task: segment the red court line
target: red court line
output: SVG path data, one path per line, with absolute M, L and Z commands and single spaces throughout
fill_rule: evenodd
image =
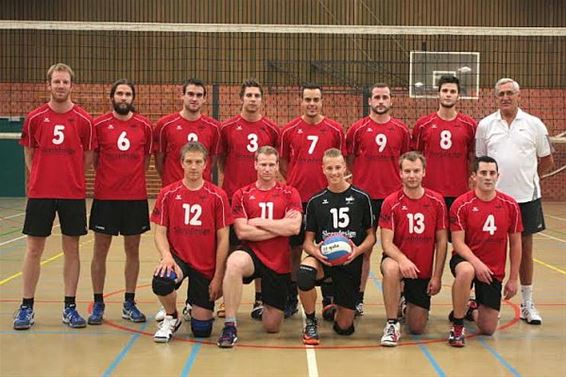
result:
M 263 349 L 292 349 L 303 350 L 309 347 L 305 345 L 289 345 L 285 346 L 269 345 L 256 345 L 252 344 L 238 343 L 237 347 Z M 502 301 L 514 310 L 514 318 L 498 327 L 497 330 L 504 330 L 514 325 L 520 321 L 520 306 L 506 300 Z M 376 344 L 364 345 L 350 345 L 330 346 L 318 345 L 314 349 L 362 349 L 383 348 L 376 340 Z M 103 324 L 121 330 L 148 336 L 153 337 L 153 333 L 139 330 L 124 326 L 110 320 L 104 320 Z M 432 339 L 406 342 L 402 342 L 397 346 L 416 346 L 426 344 L 440 343 L 447 342 L 447 338 L 442 338 L 438 339 Z M 189 338 L 175 337 L 175 341 L 179 341 L 198 344 L 217 346 L 215 341 L 198 340 Z M 103 297 L 109 297 L 124 292 L 124 289 L 108 293 Z M 475 332 L 466 337 L 473 338 L 479 336 Z M 88 307 L 88 312 L 92 311 L 92 302 Z M 297 336 L 297 342 L 300 342 L 300 333 Z M 137 288 L 147 287 L 151 285 L 146 285 L 140 286 Z

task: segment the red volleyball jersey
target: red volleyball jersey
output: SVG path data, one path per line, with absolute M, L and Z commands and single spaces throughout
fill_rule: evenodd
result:
M 110 112 L 95 119 L 94 123 L 98 145 L 96 150 L 98 155 L 95 180 L 94 195 L 95 199 L 110 200 L 142 200 L 147 198 L 145 171 L 145 159 L 152 153 L 152 129 L 150 120 L 136 113 L 127 121 L 119 120 Z
M 356 122 L 350 127 L 346 136 L 348 148 L 348 154 L 353 157 L 352 173 L 353 177 L 353 184 L 359 187 L 368 193 L 372 199 L 383 199 L 387 196 L 401 187 L 401 182 L 398 163 L 400 155 L 410 150 L 410 132 L 407 126 L 398 119 L 392 118 L 387 122 L 382 124 L 375 122 L 368 116 Z
M 171 251 L 190 266 L 210 279 L 215 275 L 217 239 L 216 231 L 232 224 L 233 220 L 227 197 L 224 191 L 208 181 L 198 190 L 192 191 L 185 186 L 181 180 L 161 189 L 151 215 L 151 221 L 167 228 L 167 236 Z
M 450 210 L 450 225 L 451 231 L 464 231 L 466 244 L 479 259 L 491 269 L 497 279 L 502 281 L 505 275 L 505 269 L 508 234 L 523 232 L 521 213 L 518 204 L 513 198 L 500 192 L 496 192 L 496 197 L 490 201 L 484 201 L 478 198 L 472 190 L 456 198 Z
M 183 178 L 183 170 L 180 163 L 180 150 L 188 141 L 198 141 L 206 147 L 208 154 L 207 165 L 203 173 L 204 180 L 211 181 L 212 157 L 218 154 L 218 149 L 220 134 L 219 130 L 220 126 L 220 122 L 203 114 L 197 121 L 190 121 L 184 118 L 177 112 L 163 117 L 158 121 L 154 133 L 154 140 L 156 153 L 164 153 L 164 163 L 162 185 L 164 187 Z
M 91 116 L 86 111 L 75 103 L 69 112 L 61 113 L 54 112 L 47 103 L 29 113 L 24 122 L 20 144 L 26 147 L 32 148 L 34 152 L 28 184 L 28 198 L 39 198 L 84 199 L 86 194 L 85 183 L 84 152 L 96 148 L 96 137 Z
M 457 114 L 456 118 L 450 121 L 442 120 L 436 112 L 419 119 L 415 125 L 412 136 L 413 149 L 422 152 L 427 161 L 426 172 L 423 182 L 424 186 L 440 193 L 446 197 L 456 197 L 468 191 L 469 165 L 469 156 L 475 149 L 475 133 L 477 125 L 476 121 L 470 117 L 461 113 Z
M 345 157 L 347 152 L 345 138 L 342 126 L 334 120 L 325 117 L 322 121 L 314 125 L 306 123 L 301 117 L 297 117 L 284 127 L 281 134 L 280 154 L 282 159 L 288 160 L 287 183 L 297 189 L 300 194 L 302 202 L 307 202 L 314 194 L 327 187 L 327 181 L 322 170 L 322 158 L 326 150 L 330 148 L 340 149 Z
M 284 218 L 286 213 L 292 210 L 302 212 L 302 208 L 301 199 L 297 190 L 290 186 L 278 183 L 271 189 L 266 191 L 258 189 L 255 182 L 236 191 L 232 200 L 232 209 L 234 218 L 241 218 L 250 219 L 259 217 L 263 218 L 278 219 Z M 278 273 L 289 273 L 290 269 L 289 252 L 290 252 L 289 237 L 279 236 L 271 239 L 259 241 L 251 241 L 241 240 L 244 244 L 251 248 L 262 263 L 272 270 Z
M 263 116 L 259 121 L 253 122 L 249 122 L 242 118 L 240 114 L 222 123 L 220 130 L 220 141 L 219 154 L 224 155 L 225 159 L 223 188 L 231 199 L 236 190 L 257 180 L 257 173 L 254 168 L 254 160 L 255 152 L 261 147 L 267 145 L 277 148 L 279 144 L 280 129 L 273 121 Z
M 432 277 L 436 240 L 436 231 L 448 228 L 448 219 L 445 203 L 441 195 L 426 188 L 424 195 L 418 199 L 409 199 L 402 190 L 396 191 L 385 198 L 381 211 L 379 223 L 380 228 L 393 230 L 394 234 L 393 243 L 419 268 L 418 279 L 428 279 Z

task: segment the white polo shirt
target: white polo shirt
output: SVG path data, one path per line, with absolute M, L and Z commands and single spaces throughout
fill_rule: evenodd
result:
M 551 154 L 551 148 L 546 127 L 540 119 L 519 109 L 517 114 L 510 126 L 502 117 L 499 110 L 483 119 L 479 122 L 476 133 L 476 156 L 488 155 L 497 161 L 500 175 L 497 185 L 497 189 L 511 196 L 519 203 L 523 203 L 535 200 L 541 197 L 540 183 L 537 171 L 538 157 L 544 157 Z

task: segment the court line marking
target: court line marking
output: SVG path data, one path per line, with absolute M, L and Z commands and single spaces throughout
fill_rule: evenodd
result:
M 116 368 L 126 356 L 137 340 L 142 334 L 137 333 L 132 335 L 127 344 L 123 348 L 115 359 L 111 363 L 109 367 L 103 372 L 102 377 L 109 377 Z M 140 330 L 144 330 L 148 325 L 147 321 L 141 326 Z
M 521 376 L 519 372 L 514 368 L 493 348 L 481 337 L 477 337 L 481 345 L 486 349 L 515 377 L 519 377 Z
M 8 277 L 2 280 L 0 280 L 0 286 L 1 286 L 22 275 L 21 271 Z M 41 262 L 40 261 L 40 266 L 42 266 L 62 256 L 63 256 L 64 252 L 61 252 L 51 257 Z
M 19 213 L 12 215 L 4 217 L 1 217 L 0 220 L 4 220 L 13 218 L 25 215 L 25 212 L 20 212 L 22 213 Z
M 425 357 L 430 363 L 438 376 L 441 377 L 445 377 L 446 375 L 426 345 L 421 343 L 422 344 L 418 344 L 418 347 Z M 373 283 L 373 284 L 378 291 L 382 292 L 382 286 L 381 282 L 374 272 L 370 270 L 368 278 L 369 277 Z M 419 337 L 412 336 L 409 338 L 419 340 Z
M 0 243 L 0 246 L 3 246 L 8 244 L 25 238 L 27 236 L 25 235 L 21 236 L 20 236 L 16 238 Z
M 200 343 L 197 343 L 192 346 L 191 352 L 181 372 L 181 377 L 185 377 L 189 375 L 193 365 L 200 350 L 202 346 Z
M 561 217 L 560 217 L 546 214 L 543 216 L 555 219 L 562 221 L 566 221 L 566 219 Z
M 562 239 L 552 236 L 546 234 L 542 232 L 541 232 L 537 234 L 541 234 L 540 235 L 557 241 L 564 243 L 566 243 L 566 240 Z
M 560 268 L 554 266 L 550 264 L 544 262 L 536 258 L 533 258 L 534 261 L 539 264 L 552 270 L 561 274 L 566 275 L 566 271 Z
M 311 345 L 306 345 L 305 348 L 307 363 L 307 369 L 309 377 L 319 377 L 316 355 L 315 347 Z M 306 316 L 304 310 L 301 305 L 300 311 L 301 313 L 303 329 L 306 325 Z

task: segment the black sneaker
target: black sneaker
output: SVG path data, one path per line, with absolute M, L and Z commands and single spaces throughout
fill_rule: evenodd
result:
M 307 345 L 318 345 L 319 343 L 319 337 L 317 325 L 317 321 L 316 319 L 312 319 L 312 320 L 307 318 L 306 320 L 306 324 L 303 333 L 303 343 Z
M 262 320 L 263 308 L 263 302 L 258 300 L 254 302 L 252 310 L 250 314 L 251 318 L 257 320 L 261 321 Z
M 238 340 L 237 333 L 237 329 L 235 325 L 226 324 L 223 329 L 221 334 L 217 342 L 218 347 L 223 348 L 232 348 Z

